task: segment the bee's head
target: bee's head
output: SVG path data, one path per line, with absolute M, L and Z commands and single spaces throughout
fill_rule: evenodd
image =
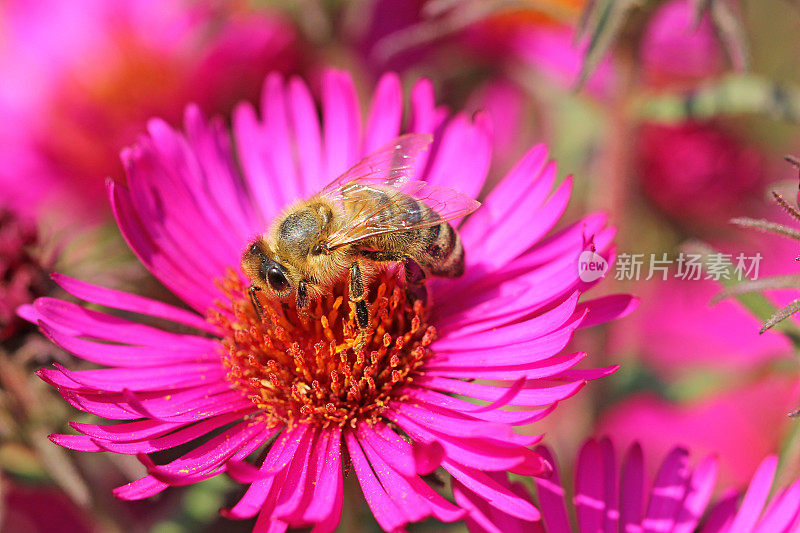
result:
M 277 261 L 271 249 L 259 238 L 250 244 L 243 254 L 241 265 L 242 269 L 254 285 L 264 290 L 269 290 L 281 298 L 287 298 L 295 288 L 292 282 L 294 277 L 286 266 Z

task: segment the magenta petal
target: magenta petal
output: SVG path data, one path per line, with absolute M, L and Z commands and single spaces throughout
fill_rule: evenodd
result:
M 405 525 L 409 521 L 389 496 L 376 477 L 365 455 L 354 434 L 348 431 L 345 434 L 345 439 L 352 463 L 367 503 L 380 526 L 387 531 L 393 531 Z
M 196 424 L 174 432 L 168 435 L 137 442 L 125 442 L 121 443 L 97 439 L 93 439 L 95 443 L 104 450 L 124 454 L 130 454 L 151 453 L 175 447 L 201 437 L 218 428 L 242 418 L 247 413 L 241 412 L 236 412 L 200 421 Z
M 402 95 L 402 89 L 399 77 L 393 73 L 387 73 L 382 76 L 378 83 L 374 93 L 367 121 L 363 153 L 368 154 L 383 146 L 398 136 L 400 132 L 403 108 Z
M 281 489 L 272 512 L 272 516 L 291 521 L 291 516 L 295 514 L 306 496 L 310 496 L 313 491 L 313 485 L 307 481 L 309 473 L 316 463 L 316 459 L 311 463 L 312 454 L 311 450 L 318 442 L 319 433 L 316 428 L 312 426 L 305 433 L 294 455 L 291 465 L 287 468 L 286 475 L 281 485 Z
M 695 468 L 690 481 L 688 490 L 675 524 L 672 533 L 690 533 L 694 531 L 708 505 L 713 492 L 717 477 L 718 467 L 718 460 L 713 457 L 707 457 Z
M 416 381 L 417 385 L 444 392 L 449 392 L 492 402 L 501 397 L 506 391 L 507 387 L 498 387 L 469 382 L 431 376 L 423 376 Z M 575 394 L 586 383 L 582 382 L 576 382 L 544 388 L 523 388 L 512 401 L 511 405 L 526 406 L 543 406 L 562 400 Z
M 773 498 L 772 502 L 759 522 L 755 533 L 767 533 L 775 531 L 796 531 L 800 524 L 800 480 L 798 480 L 781 494 L 776 494 Z
M 303 519 L 313 523 L 321 522 L 332 514 L 338 514 L 341 508 L 343 485 L 343 476 L 341 466 L 341 430 L 338 426 L 328 430 L 323 430 L 323 440 L 326 444 L 325 449 L 320 451 L 322 459 L 320 465 L 313 498 L 303 514 Z
M 327 181 L 331 181 L 360 159 L 361 137 L 361 116 L 356 92 L 351 78 L 344 72 L 330 69 L 324 73 L 322 83 L 323 130 Z
M 69 293 L 76 297 L 86 301 L 114 308 L 157 317 L 187 325 L 212 333 L 216 333 L 215 329 L 200 315 L 180 309 L 170 305 L 140 296 L 95 285 L 69 277 L 59 273 L 53 273 L 51 276 L 56 283 Z
M 237 151 L 242 168 L 242 173 L 254 200 L 258 204 L 259 220 L 264 228 L 283 206 L 285 200 L 280 188 L 273 187 L 268 163 L 261 140 L 264 138 L 263 127 L 250 103 L 241 103 L 235 108 L 233 118 L 233 128 Z
M 567 513 L 565 497 L 565 491 L 561 483 L 559 473 L 554 458 L 548 449 L 540 446 L 535 449 L 553 468 L 551 475 L 547 478 L 535 477 L 533 479 L 542 513 L 542 519 L 548 532 L 555 533 L 568 533 L 572 531 Z
M 762 461 L 752 479 L 734 520 L 727 533 L 746 533 L 752 531 L 765 505 L 777 470 L 778 458 L 774 456 L 769 456 Z
M 635 442 L 629 449 L 623 461 L 620 479 L 620 528 L 626 530 L 640 526 L 644 513 L 644 460 L 641 446 Z
M 265 471 L 278 471 L 282 473 L 290 463 L 307 430 L 307 424 L 297 424 L 290 430 L 284 430 L 272 445 L 262 465 L 261 469 Z M 269 495 L 278 496 L 272 489 L 275 482 L 282 474 L 278 474 L 252 483 L 240 500 L 232 508 L 221 510 L 223 516 L 236 519 L 245 519 L 254 517 L 263 507 Z
M 366 442 L 390 465 L 396 470 L 406 476 L 411 476 L 418 472 L 415 462 L 415 452 L 410 444 L 381 421 L 370 428 L 363 424 L 359 424 L 356 430 L 356 434 L 360 442 Z
M 218 361 L 220 355 L 215 348 L 204 349 L 187 345 L 184 349 L 161 347 L 150 347 L 103 343 L 84 340 L 61 332 L 51 327 L 46 322 L 40 322 L 40 328 L 43 334 L 55 344 L 65 350 L 88 361 L 110 366 L 134 368 L 135 367 L 149 367 L 161 365 L 167 366 L 180 363 Z
M 442 465 L 451 475 L 467 488 L 479 495 L 496 508 L 512 516 L 530 521 L 539 520 L 541 516 L 539 512 L 532 504 L 516 495 L 512 491 L 498 483 L 484 472 L 452 462 L 446 459 Z
M 159 481 L 152 476 L 148 475 L 140 479 L 114 489 L 113 494 L 118 498 L 124 500 L 140 500 L 154 495 L 169 487 L 169 484 Z
M 296 136 L 295 149 L 298 155 L 298 164 L 303 190 L 303 196 L 306 197 L 319 191 L 327 182 L 322 152 L 322 135 L 317 111 L 312 97 L 305 83 L 297 77 L 293 77 L 289 83 L 289 97 L 290 115 L 292 126 Z
M 604 480 L 604 473 L 601 448 L 596 440 L 588 440 L 583 445 L 579 453 L 576 469 L 575 495 L 574 500 L 578 524 L 581 531 L 599 531 L 603 529 L 605 513 Z
M 639 304 L 639 299 L 629 295 L 612 295 L 583 302 L 576 307 L 575 313 L 581 312 L 585 309 L 589 309 L 585 319 L 581 322 L 580 329 L 588 328 L 627 316 L 637 308 Z
M 420 521 L 431 514 L 431 509 L 426 500 L 421 497 L 406 479 L 389 466 L 383 459 L 369 444 L 369 439 L 365 440 L 357 439 L 368 460 L 373 472 L 380 483 L 384 488 L 388 487 L 387 494 L 410 523 Z
M 436 470 L 440 465 L 445 455 L 444 447 L 437 441 L 428 442 L 420 441 L 414 441 L 412 447 L 416 473 L 423 475 L 429 474 Z

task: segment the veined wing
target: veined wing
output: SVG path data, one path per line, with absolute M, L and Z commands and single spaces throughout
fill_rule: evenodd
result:
M 374 236 L 429 227 L 470 214 L 480 206 L 480 202 L 452 189 L 434 186 L 422 181 L 391 181 L 378 185 L 374 185 L 355 180 L 337 190 L 347 214 L 347 220 L 341 229 L 330 235 L 326 242 L 330 249 L 357 242 Z
M 378 184 L 378 185 L 400 183 L 413 179 L 414 165 L 417 155 L 428 147 L 432 141 L 431 134 L 411 133 L 398 137 L 364 158 L 346 171 L 323 188 L 319 194 L 326 197 L 337 196 L 337 191 L 351 182 Z

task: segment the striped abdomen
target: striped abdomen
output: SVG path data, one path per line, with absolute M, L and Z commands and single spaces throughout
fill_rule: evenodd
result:
M 402 258 L 411 258 L 423 268 L 428 274 L 445 277 L 456 277 L 462 275 L 464 268 L 464 252 L 460 238 L 454 228 L 448 222 L 444 221 L 436 225 L 381 235 L 366 240 L 362 245 L 378 252 L 371 256 L 377 260 L 402 260 Z M 421 222 L 440 219 L 439 215 L 424 202 L 395 191 L 394 197 L 385 210 L 385 216 L 394 219 L 401 218 L 412 226 Z

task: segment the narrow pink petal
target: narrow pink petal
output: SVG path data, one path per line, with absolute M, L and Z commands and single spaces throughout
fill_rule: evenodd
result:
M 565 211 L 572 192 L 572 180 L 568 177 L 555 191 L 545 204 L 536 211 L 518 210 L 501 223 L 494 227 L 494 231 L 487 235 L 479 251 L 475 251 L 474 255 L 482 261 L 496 267 L 504 265 L 520 255 L 535 244 L 554 227 Z M 555 175 L 556 171 L 554 166 L 545 170 L 546 173 Z
M 707 512 L 703 520 L 702 533 L 718 533 L 727 532 L 734 519 L 737 509 L 737 503 L 741 495 L 734 490 L 729 490 L 714 504 L 709 512 Z
M 518 206 L 525 193 L 541 176 L 541 172 L 547 160 L 548 153 L 546 145 L 538 144 L 530 149 L 499 183 L 492 190 L 480 208 L 459 230 L 465 245 L 470 250 L 473 243 L 477 244 L 489 231 L 493 231 L 494 225 L 501 221 Z
M 124 454 L 151 453 L 175 447 L 201 437 L 225 425 L 240 419 L 244 416 L 245 412 L 236 412 L 203 420 L 194 425 L 163 436 L 137 442 L 124 442 L 120 443 L 96 439 L 94 440 L 103 450 Z
M 672 531 L 685 496 L 691 473 L 687 450 L 676 448 L 670 452 L 660 468 L 652 489 L 646 514 L 642 523 L 644 531 L 656 533 Z
M 358 100 L 352 78 L 344 72 L 332 70 L 328 70 L 323 76 L 322 85 L 322 97 L 324 144 L 327 176 L 327 180 L 331 181 L 361 159 L 361 117 Z
M 454 498 L 459 505 L 469 512 L 465 520 L 469 533 L 522 533 L 529 530 L 534 524 L 530 522 L 525 522 L 515 517 L 510 516 L 489 505 L 486 501 L 456 480 L 452 480 L 452 490 Z
M 263 116 L 264 137 L 262 141 L 267 162 L 271 184 L 280 183 L 281 194 L 287 204 L 294 202 L 302 197 L 303 192 L 294 159 L 287 98 L 282 75 L 278 73 L 270 73 L 267 77 L 263 88 L 261 104 Z
M 192 335 L 186 335 L 173 333 L 104 313 L 84 308 L 74 303 L 46 297 L 35 300 L 35 306 L 43 321 L 52 327 L 67 334 L 84 336 L 97 339 L 143 346 L 179 348 L 196 347 L 206 349 L 214 346 L 216 340 Z
M 770 505 L 759 522 L 755 533 L 786 532 L 796 532 L 798 527 L 800 527 L 800 480 L 798 480 L 781 494 L 776 494 L 773 499 Z
M 602 531 L 604 526 L 605 510 L 604 483 L 604 473 L 602 452 L 597 441 L 590 439 L 583 444 L 579 452 L 576 470 L 575 493 L 574 502 L 578 524 L 581 531 Z
M 122 500 L 138 500 L 150 497 L 160 492 L 169 487 L 169 484 L 160 481 L 149 475 L 129 483 L 113 489 L 113 495 Z
M 491 155 L 491 143 L 486 125 L 479 121 L 473 124 L 462 114 L 453 118 L 446 126 L 439 143 L 431 157 L 430 167 L 427 174 L 427 181 L 434 185 L 454 189 L 472 198 L 476 198 L 481 190 L 487 174 Z
M 283 471 L 290 464 L 297 449 L 307 429 L 307 424 L 297 424 L 290 430 L 284 430 L 272 445 L 261 467 L 263 471 Z M 253 483 L 238 502 L 232 508 L 221 510 L 223 516 L 236 519 L 244 519 L 251 518 L 260 512 L 268 496 L 272 493 L 273 485 L 278 478 L 282 479 L 279 474 Z
M 449 392 L 491 402 L 501 397 L 506 391 L 508 387 L 500 387 L 431 376 L 423 376 L 416 380 L 416 385 L 445 392 Z M 586 383 L 582 382 L 576 382 L 544 388 L 525 388 L 516 395 L 511 405 L 526 406 L 543 406 L 562 400 L 575 394 Z
M 713 457 L 707 457 L 695 468 L 690 481 L 688 492 L 682 505 L 674 527 L 671 533 L 690 533 L 696 530 L 697 525 L 703 516 L 713 492 L 716 481 L 718 469 L 718 460 Z
M 212 333 L 216 333 L 216 328 L 210 324 L 200 315 L 151 299 L 133 294 L 106 288 L 75 279 L 59 273 L 53 273 L 51 276 L 55 282 L 71 295 L 86 301 L 105 306 L 161 318 L 186 325 Z
M 99 446 L 92 438 L 82 435 L 56 434 L 48 435 L 49 440 L 56 444 L 71 450 L 87 452 L 99 452 L 108 451 L 104 448 Z
M 399 135 L 403 109 L 402 94 L 402 89 L 399 77 L 394 73 L 386 73 L 380 79 L 375 90 L 367 120 L 363 153 L 369 154 L 388 143 Z
M 431 514 L 432 510 L 425 499 L 420 496 L 408 481 L 383 460 L 382 456 L 375 451 L 370 445 L 370 439 L 360 439 L 356 437 L 377 479 L 384 488 L 388 487 L 387 493 L 391 499 L 409 522 L 418 522 Z
M 213 304 L 214 295 L 206 291 L 196 291 L 197 279 L 193 281 L 189 275 L 173 261 L 163 254 L 147 232 L 143 230 L 143 226 L 132 204 L 129 191 L 124 186 L 119 186 L 112 182 L 108 182 L 108 188 L 109 196 L 116 222 L 128 245 L 145 267 L 171 291 L 197 311 L 204 312 Z
M 85 360 L 109 366 L 129 368 L 208 362 L 219 361 L 219 351 L 214 347 L 205 350 L 189 346 L 184 349 L 171 349 L 167 347 L 150 347 L 94 342 L 63 334 L 42 322 L 39 327 L 43 334 L 55 344 L 65 350 Z
M 395 422 L 414 439 L 425 442 L 439 442 L 444 449 L 446 457 L 464 465 L 491 471 L 509 470 L 515 472 L 519 471 L 522 475 L 533 475 L 543 472 L 542 458 L 523 446 L 505 444 L 499 440 L 491 440 L 487 438 L 455 438 L 443 432 L 422 426 L 408 417 L 390 411 L 386 416 Z
M 318 114 L 312 97 L 305 83 L 300 78 L 294 77 L 289 81 L 288 94 L 289 110 L 292 127 L 295 133 L 295 149 L 297 153 L 299 172 L 303 189 L 303 196 L 306 197 L 319 191 L 326 183 L 327 174 L 322 153 L 322 137 Z
M 762 461 L 753 477 L 735 518 L 727 533 L 744 533 L 752 531 L 766 503 L 777 468 L 778 460 L 776 456 L 769 456 Z
M 526 364 L 539 362 L 560 353 L 568 344 L 575 328 L 563 328 L 533 340 L 526 341 L 515 344 L 481 347 L 473 350 L 468 349 L 468 344 L 459 343 L 447 349 L 437 341 L 434 345 L 436 353 L 425 368 L 437 368 L 441 366 L 454 367 L 471 367 L 491 364 L 500 365 Z M 498 335 L 497 342 L 503 342 Z M 459 350 L 457 346 L 464 346 Z
M 555 330 L 566 323 L 575 312 L 580 294 L 576 290 L 568 297 L 560 301 L 550 302 L 552 308 L 536 316 L 515 324 L 508 325 L 501 330 L 510 334 L 509 343 L 516 342 L 515 332 L 523 322 L 531 334 L 520 338 L 527 340 L 535 337 L 537 333 L 544 334 Z M 447 332 L 447 338 L 468 337 L 476 333 L 491 329 L 480 325 L 469 327 L 454 329 Z
M 487 367 L 476 366 L 468 367 L 460 366 L 456 367 L 438 366 L 426 369 L 426 374 L 433 376 L 439 376 L 469 379 L 479 373 L 483 379 L 496 380 L 509 380 L 520 379 L 533 380 L 547 378 L 560 375 L 577 364 L 586 357 L 586 353 L 582 352 L 552 357 L 544 361 L 513 366 L 509 365 L 499 366 L 491 365 Z M 516 393 L 509 397 L 505 403 L 497 403 L 501 406 L 511 402 Z M 523 383 L 517 387 L 522 388 Z
M 386 531 L 393 531 L 404 526 L 408 521 L 406 517 L 388 495 L 376 477 L 365 455 L 354 434 L 347 431 L 344 436 L 352 463 L 366 501 L 379 525 Z
M 546 478 L 534 476 L 533 480 L 542 516 L 542 520 L 548 533 L 568 533 L 572 531 L 567 513 L 565 491 L 561 483 L 556 461 L 548 448 L 540 446 L 535 449 L 553 468 L 552 474 Z
M 253 438 L 262 434 L 264 429 L 263 422 L 244 421 L 222 432 L 203 444 L 180 457 L 164 465 L 156 465 L 149 473 L 160 479 L 160 475 L 172 475 L 182 477 L 206 473 L 222 464 Z
M 209 122 L 203 116 L 197 105 L 188 105 L 184 118 L 184 126 L 186 142 L 197 160 L 199 171 L 194 174 L 199 180 L 189 185 L 193 188 L 204 191 L 219 223 L 225 225 L 220 227 L 230 235 L 234 242 L 245 243 L 251 233 L 258 230 L 258 220 L 255 216 L 251 200 L 252 196 L 243 183 L 234 160 L 233 150 L 227 127 L 219 117 Z
M 443 446 L 437 441 L 428 442 L 420 441 L 415 441 L 412 445 L 412 451 L 414 459 L 415 469 L 416 473 L 422 475 L 428 475 L 438 469 L 445 456 L 445 452 Z
M 57 370 L 42 369 L 41 374 L 43 378 L 57 386 L 62 387 L 75 388 L 74 383 L 92 389 L 119 392 L 126 388 L 144 391 L 184 387 L 199 383 L 210 383 L 224 379 L 225 373 L 220 363 L 184 364 L 167 367 L 143 368 L 115 368 L 95 370 L 70 371 L 56 363 Z
M 134 422 L 102 425 L 73 422 L 69 423 L 72 428 L 90 437 L 98 439 L 116 442 L 126 442 L 137 441 L 150 438 L 157 437 L 175 430 L 185 425 L 182 423 L 165 423 L 152 420 L 141 420 Z
M 483 498 L 492 506 L 512 516 L 530 521 L 539 520 L 541 516 L 538 510 L 528 501 L 521 498 L 480 470 L 458 464 L 449 460 L 445 460 L 442 465 L 449 473 L 463 485 Z
M 586 317 L 581 323 L 578 329 L 584 329 L 625 317 L 632 312 L 638 307 L 640 300 L 634 296 L 621 294 L 619 295 L 612 295 L 582 302 L 576 307 L 576 314 L 588 309 Z
M 617 475 L 618 474 L 615 453 L 612 442 L 608 438 L 604 438 L 599 441 L 600 450 L 602 455 L 603 475 L 604 485 L 603 494 L 605 505 L 604 527 L 605 533 L 617 533 L 619 524 L 619 512 L 618 495 L 619 493 Z
M 291 517 L 297 512 L 305 497 L 313 494 L 313 486 L 308 482 L 309 470 L 315 467 L 310 463 L 312 455 L 311 449 L 319 442 L 318 438 L 319 432 L 313 427 L 309 427 L 298 446 L 291 464 L 287 469 L 287 474 L 281 486 L 281 491 L 276 501 L 272 514 L 275 518 L 281 518 L 291 523 Z M 311 476 L 316 476 L 313 471 Z
M 394 469 L 406 476 L 416 475 L 416 468 L 412 446 L 383 423 L 378 421 L 372 428 L 360 423 L 356 430 L 356 435 L 361 443 L 368 441 L 370 446 Z
M 638 443 L 634 443 L 627 452 L 622 464 L 620 479 L 620 527 L 622 531 L 641 531 L 641 524 L 644 513 L 644 461 L 641 447 Z
M 341 430 L 338 426 L 327 430 L 323 430 L 324 439 L 327 443 L 326 448 L 320 451 L 322 460 L 318 475 L 313 498 L 310 502 L 303 515 L 303 519 L 311 523 L 321 522 L 332 513 L 339 513 L 341 507 L 343 487 L 343 477 L 341 465 Z M 335 509 L 338 504 L 339 510 Z
M 429 133 L 433 134 L 437 128 L 437 116 L 435 106 L 435 98 L 432 82 L 428 79 L 423 78 L 416 81 L 412 88 L 410 98 L 411 110 L 409 132 L 424 133 Z M 416 158 L 416 176 L 423 176 L 431 153 L 431 151 L 424 151 Z M 434 145 L 438 141 L 434 139 Z
M 475 410 L 475 404 L 447 395 L 431 390 L 415 388 L 409 390 L 410 396 L 420 401 L 422 406 L 431 407 L 435 406 L 460 413 L 464 413 L 472 417 L 484 420 L 498 422 L 511 425 L 526 425 L 543 418 L 552 411 L 553 406 L 542 409 L 506 411 L 497 409 L 488 411 Z
M 263 125 L 259 122 L 256 112 L 250 103 L 245 102 L 238 105 L 234 110 L 232 123 L 237 152 L 243 172 L 244 179 L 252 196 L 253 200 L 257 205 L 258 219 L 265 229 L 269 221 L 277 215 L 286 203 L 281 188 L 273 187 L 267 159 L 265 154 Z

